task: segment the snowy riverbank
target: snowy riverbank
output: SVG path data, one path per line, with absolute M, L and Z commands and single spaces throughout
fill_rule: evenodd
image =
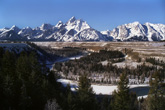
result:
M 94 92 L 98 95 L 100 94 L 107 95 L 112 95 L 112 94 L 114 90 L 117 90 L 117 85 L 98 85 L 92 84 L 91 87 L 92 87 Z M 149 85 L 147 84 L 141 84 L 137 85 L 129 85 L 131 91 L 136 92 L 138 97 L 146 96 L 148 93 L 149 89 Z M 76 88 L 78 87 L 78 83 L 77 81 L 73 81 L 65 79 L 58 79 L 57 81 L 61 83 L 62 83 L 62 85 L 66 87 L 68 83 L 69 84 L 70 84 L 72 92 L 73 91 L 75 91 L 75 87 Z

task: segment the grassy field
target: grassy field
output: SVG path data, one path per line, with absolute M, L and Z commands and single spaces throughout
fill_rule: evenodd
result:
M 48 46 L 52 48 L 72 47 L 78 47 L 85 48 L 90 51 L 98 51 L 102 49 L 115 50 L 119 50 L 124 52 L 125 50 L 126 49 L 130 51 L 131 49 L 131 52 L 127 54 L 133 58 L 134 56 L 135 58 L 139 56 L 139 57 L 144 58 L 149 57 L 153 57 L 158 58 L 162 60 L 165 60 L 165 42 L 36 42 L 34 43 L 40 46 Z

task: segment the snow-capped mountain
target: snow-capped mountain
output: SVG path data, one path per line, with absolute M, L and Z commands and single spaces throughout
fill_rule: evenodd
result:
M 114 40 L 127 41 L 154 41 L 165 40 L 165 25 L 163 24 L 154 24 L 150 23 L 140 24 L 139 22 L 135 22 L 119 26 L 111 31 L 103 31 L 101 32 L 94 29 L 85 21 L 81 19 L 76 19 L 75 17 L 71 17 L 65 24 L 61 21 L 60 21 L 55 25 L 47 24 L 43 24 L 39 27 L 37 27 L 33 29 L 29 27 L 24 28 L 20 29 L 16 26 L 15 25 L 10 28 L 6 28 L 0 29 L 0 40 L 32 40 L 39 41 L 37 40 L 43 41 L 47 40 L 48 41 L 70 41 L 68 42 L 75 41 L 110 41 Z
M 149 23 L 141 24 L 138 22 L 134 22 L 132 23 L 126 24 L 119 26 L 111 31 L 104 31 L 101 33 L 109 36 L 112 36 L 114 39 L 122 41 L 156 41 L 165 40 L 165 25 L 161 24 L 155 24 Z
M 19 27 L 13 26 L 12 28 L 8 29 L 1 29 L 0 32 L 0 39 L 7 40 L 17 40 L 15 39 L 24 40 L 41 40 L 58 41 L 107 41 L 112 40 L 112 37 L 107 37 L 107 36 L 102 34 L 98 31 L 92 28 L 88 25 L 86 21 L 84 21 L 81 19 L 76 19 L 75 17 L 71 17 L 66 23 L 64 23 L 61 21 L 60 21 L 54 26 L 50 24 L 43 24 L 39 27 L 37 27 L 33 29 L 29 27 L 28 27 L 21 29 L 17 28 Z M 13 32 L 10 32 L 11 31 Z
M 66 24 L 66 29 L 69 30 L 74 29 L 77 33 L 84 30 L 84 29 L 88 29 L 91 28 L 85 21 L 81 20 L 82 19 L 76 20 L 75 16 L 74 18 L 73 16 Z
M 14 40 L 19 39 L 20 40 L 23 38 L 17 34 L 20 30 L 17 26 L 13 25 L 15 26 L 13 26 L 10 28 L 6 28 L 0 29 L 0 40 L 9 40 L 7 39 Z

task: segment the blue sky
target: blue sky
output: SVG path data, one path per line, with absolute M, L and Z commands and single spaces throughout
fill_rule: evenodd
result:
M 138 21 L 141 23 L 149 22 L 154 23 L 160 23 L 165 24 L 165 0 L 0 0 L 0 28 L 7 27 L 11 27 L 12 25 L 16 25 L 21 28 L 29 26 L 33 28 L 39 26 L 44 23 L 49 23 L 54 25 L 60 20 L 64 22 L 64 23 L 73 16 L 74 16 L 78 19 L 82 19 L 86 21 L 92 27 L 96 29 L 101 31 L 104 30 L 111 30 L 119 25 L 128 23 L 136 21 Z

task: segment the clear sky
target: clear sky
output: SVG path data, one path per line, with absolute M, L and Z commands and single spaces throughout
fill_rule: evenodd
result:
M 119 25 L 128 23 L 136 21 L 138 21 L 141 23 L 149 22 L 154 23 L 160 23 L 165 24 L 165 0 L 0 0 L 0 28 L 7 27 L 11 27 L 12 25 L 16 25 L 21 28 L 29 26 L 33 28 L 39 26 L 44 23 L 49 23 L 54 25 L 60 20 L 64 22 L 64 23 L 73 16 L 74 16 L 78 19 L 82 19 L 87 22 L 90 26 L 96 29 L 101 31 L 104 30 L 111 30 Z

